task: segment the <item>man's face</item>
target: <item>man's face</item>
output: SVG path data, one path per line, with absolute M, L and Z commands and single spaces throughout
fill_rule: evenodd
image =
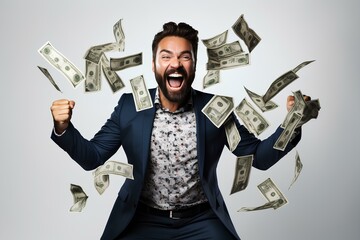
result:
M 164 38 L 159 42 L 155 57 L 152 64 L 152 68 L 155 74 L 155 76 L 161 92 L 168 101 L 181 104 L 185 102 L 189 96 L 191 85 L 195 76 L 195 64 L 194 55 L 191 43 L 187 40 L 183 38 L 174 36 L 170 36 Z

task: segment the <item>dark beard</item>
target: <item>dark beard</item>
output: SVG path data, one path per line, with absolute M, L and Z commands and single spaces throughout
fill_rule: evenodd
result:
M 184 86 L 181 92 L 177 93 L 170 93 L 167 88 L 166 85 L 167 80 L 167 76 L 175 71 L 170 72 L 170 71 L 165 72 L 164 76 L 160 75 L 155 68 L 155 77 L 159 87 L 162 93 L 170 102 L 179 103 L 182 105 L 189 99 L 191 91 L 191 86 L 193 82 L 195 77 L 195 73 L 191 74 L 189 77 L 184 69 L 177 69 L 177 72 L 183 74 L 184 78 L 183 82 Z

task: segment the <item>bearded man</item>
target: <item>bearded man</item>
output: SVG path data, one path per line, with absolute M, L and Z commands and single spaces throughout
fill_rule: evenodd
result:
M 51 138 L 75 160 L 84 170 L 92 170 L 103 164 L 122 146 L 126 154 L 129 163 L 133 165 L 134 173 L 134 180 L 126 179 L 119 192 L 101 239 L 105 240 L 122 239 L 240 239 L 232 222 L 218 186 L 216 168 L 224 146 L 228 146 L 224 127 L 217 128 L 201 111 L 214 95 L 195 90 L 191 86 L 195 78 L 198 44 L 198 31 L 186 23 L 169 22 L 163 25 L 163 30 L 155 35 L 152 46 L 153 57 L 152 68 L 159 87 L 149 90 L 154 107 L 137 113 L 132 94 L 123 94 L 109 119 L 91 140 L 84 139 L 70 121 L 75 104 L 72 100 L 63 99 L 54 101 L 51 108 L 54 123 L 54 127 Z M 300 140 L 301 128 L 283 152 L 272 148 L 283 129 L 279 127 L 267 140 L 259 140 L 243 126 L 239 122 L 233 113 L 228 121 L 234 121 L 242 139 L 234 151 L 235 156 L 254 155 L 253 167 L 264 170 L 268 169 L 291 150 Z M 287 100 L 287 110 L 291 109 L 294 103 L 294 96 L 289 96 Z

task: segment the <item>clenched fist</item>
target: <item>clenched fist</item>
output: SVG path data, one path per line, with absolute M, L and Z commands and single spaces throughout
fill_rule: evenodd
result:
M 69 124 L 72 114 L 72 110 L 75 106 L 75 102 L 71 100 L 64 99 L 60 99 L 53 102 L 50 109 L 53 117 L 54 123 L 54 127 L 57 134 L 62 134 L 67 128 Z
M 289 112 L 295 103 L 295 97 L 292 95 L 291 95 L 287 97 L 287 111 Z M 309 96 L 303 95 L 305 101 L 307 101 L 311 100 L 311 97 Z

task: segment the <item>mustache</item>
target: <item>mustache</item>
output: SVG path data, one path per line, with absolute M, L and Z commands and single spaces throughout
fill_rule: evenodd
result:
M 185 69 L 183 68 L 185 67 L 180 67 L 176 69 L 170 69 L 165 72 L 164 75 L 165 78 L 171 74 L 176 73 L 182 74 L 185 78 L 187 77 L 187 73 Z

